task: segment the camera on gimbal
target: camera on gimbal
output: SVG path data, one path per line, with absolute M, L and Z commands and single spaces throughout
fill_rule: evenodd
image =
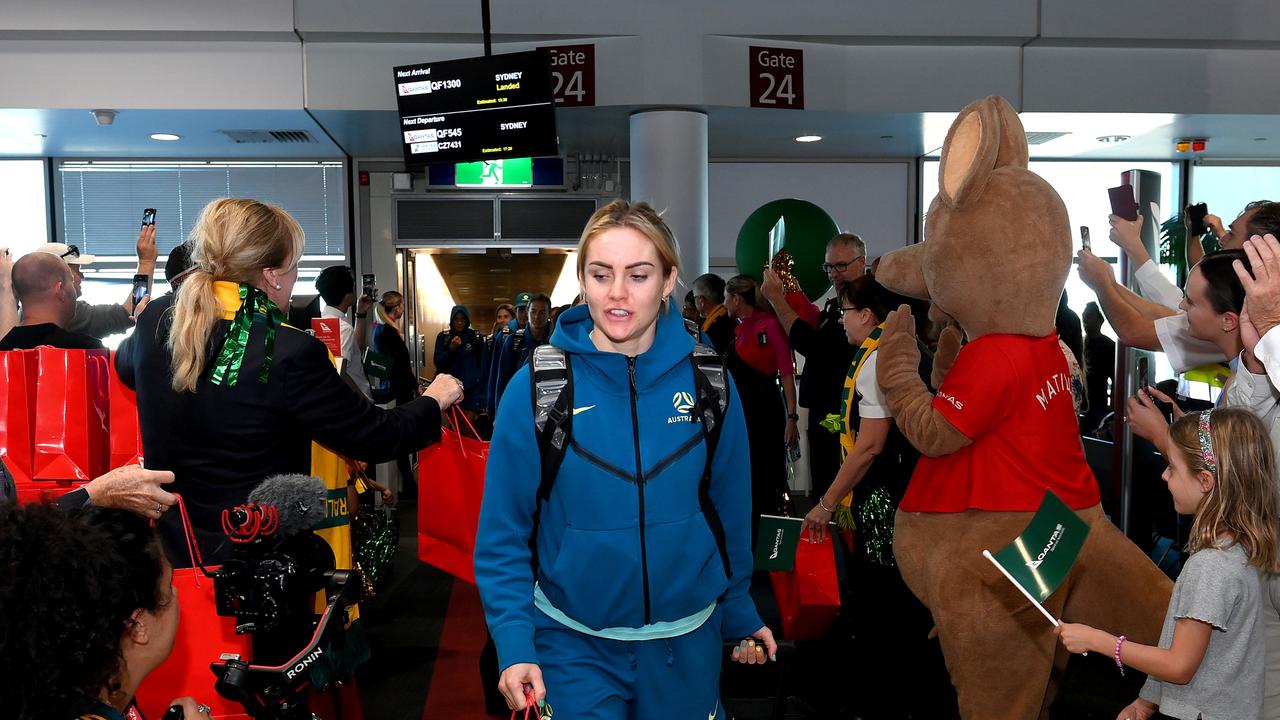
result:
M 356 571 L 335 570 L 335 556 L 326 542 L 311 531 L 308 523 L 281 523 L 275 506 L 249 503 L 223 513 L 223 526 L 229 540 L 235 544 L 232 558 L 213 574 L 217 614 L 236 618 L 236 633 L 252 635 L 252 661 L 237 655 L 224 656 L 211 663 L 219 695 L 242 704 L 249 715 L 258 720 L 309 720 L 313 718 L 300 691 L 310 683 L 312 667 L 327 660 L 326 655 L 344 648 L 345 608 L 359 600 L 360 582 Z M 322 590 L 325 594 L 325 609 L 317 622 L 314 596 Z

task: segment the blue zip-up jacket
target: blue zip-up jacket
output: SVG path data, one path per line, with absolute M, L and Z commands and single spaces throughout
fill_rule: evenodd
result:
M 692 418 L 695 372 L 689 359 L 694 344 L 677 312 L 660 313 L 654 346 L 636 358 L 597 350 L 588 336 L 593 326 L 586 306 L 576 306 L 562 314 L 551 342 L 569 353 L 572 366 L 574 411 L 571 442 L 548 500 L 543 504 L 535 541 L 539 566 L 536 579 L 547 599 L 568 617 L 592 629 L 642 626 L 688 618 L 719 599 L 722 637 L 739 640 L 764 626 L 748 593 L 753 561 L 750 549 L 750 461 L 743 413 L 731 380 L 726 385 L 730 395 L 713 464 L 709 512 L 717 513 L 724 527 L 723 542 L 717 542 L 697 495 L 706 457 L 701 424 Z M 514 376 L 499 406 L 489 457 L 475 553 L 475 575 L 501 666 L 537 661 L 534 645 L 534 576 L 530 546 L 540 473 L 532 407 L 529 366 Z M 721 545 L 730 562 L 731 576 L 726 578 Z

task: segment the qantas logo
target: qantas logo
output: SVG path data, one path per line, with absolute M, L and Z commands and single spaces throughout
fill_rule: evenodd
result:
M 1045 547 L 1038 555 L 1036 559 L 1026 562 L 1026 566 L 1033 570 L 1038 569 L 1044 560 L 1056 547 L 1060 540 L 1065 529 L 1062 524 L 1057 524 L 1048 542 Z

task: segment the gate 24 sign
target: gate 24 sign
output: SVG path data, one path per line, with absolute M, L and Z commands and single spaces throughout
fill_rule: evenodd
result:
M 803 51 L 799 49 L 750 46 L 749 51 L 749 84 L 752 107 L 795 109 L 804 109 L 804 86 Z
M 596 105 L 595 90 L 595 46 L 591 44 L 556 46 L 538 48 L 549 53 L 555 105 L 559 107 L 592 106 Z

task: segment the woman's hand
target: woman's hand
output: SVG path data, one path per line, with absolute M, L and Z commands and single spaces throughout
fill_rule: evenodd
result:
M 499 690 L 505 699 L 510 709 L 517 711 L 526 709 L 526 689 L 532 692 L 534 702 L 541 706 L 546 697 L 546 690 L 544 685 L 540 668 L 537 664 L 529 663 L 518 663 L 508 667 L 502 672 L 499 682 Z
M 442 411 L 463 399 L 463 385 L 458 379 L 445 373 L 437 374 L 427 389 L 424 394 L 436 400 Z
M 147 470 L 136 464 L 116 468 L 86 484 L 84 488 L 92 504 L 98 507 L 126 510 L 150 519 L 156 519 L 177 503 L 177 497 L 165 490 L 163 486 L 173 482 L 175 477 L 172 471 Z
M 799 444 L 798 421 L 794 418 L 788 417 L 784 432 L 784 444 L 790 448 L 795 447 Z
M 1156 407 L 1151 397 L 1148 393 L 1150 389 L 1140 389 L 1136 396 L 1129 398 L 1127 402 L 1126 418 L 1134 434 L 1146 439 L 1152 443 L 1157 449 L 1163 451 L 1169 437 L 1169 424 L 1162 412 Z M 1179 412 L 1175 409 L 1175 415 Z
M 1110 227 L 1109 239 L 1126 253 L 1131 259 L 1151 259 L 1146 251 L 1141 238 L 1141 230 L 1144 220 L 1143 214 L 1139 213 L 1136 220 L 1131 221 L 1114 214 L 1109 215 L 1108 220 Z
M 1061 623 L 1055 631 L 1064 646 L 1069 652 L 1078 654 L 1092 652 L 1112 652 L 1110 648 L 1106 647 L 1112 640 L 1110 635 L 1102 631 L 1087 625 L 1071 623 Z
M 1090 251 L 1081 249 L 1077 254 L 1078 262 L 1078 274 L 1081 280 L 1095 293 L 1099 293 L 1100 289 L 1114 283 L 1114 273 L 1110 264 L 1100 258 Z
M 824 542 L 826 538 L 828 525 L 832 518 L 834 513 L 823 509 L 821 504 L 826 501 L 820 497 L 819 504 L 814 506 L 804 518 L 804 528 L 808 530 L 810 542 Z
M 749 637 L 743 640 L 732 650 L 731 659 L 735 662 L 746 664 L 763 664 L 769 660 L 776 661 L 777 644 L 770 629 L 765 625 Z
M 176 706 L 182 708 L 184 720 L 211 720 L 210 707 L 198 703 L 191 697 L 182 697 L 171 700 L 170 707 Z
M 1116 720 L 1148 720 L 1154 715 L 1159 707 L 1143 699 L 1139 698 L 1129 705 L 1124 708 L 1117 716 Z

